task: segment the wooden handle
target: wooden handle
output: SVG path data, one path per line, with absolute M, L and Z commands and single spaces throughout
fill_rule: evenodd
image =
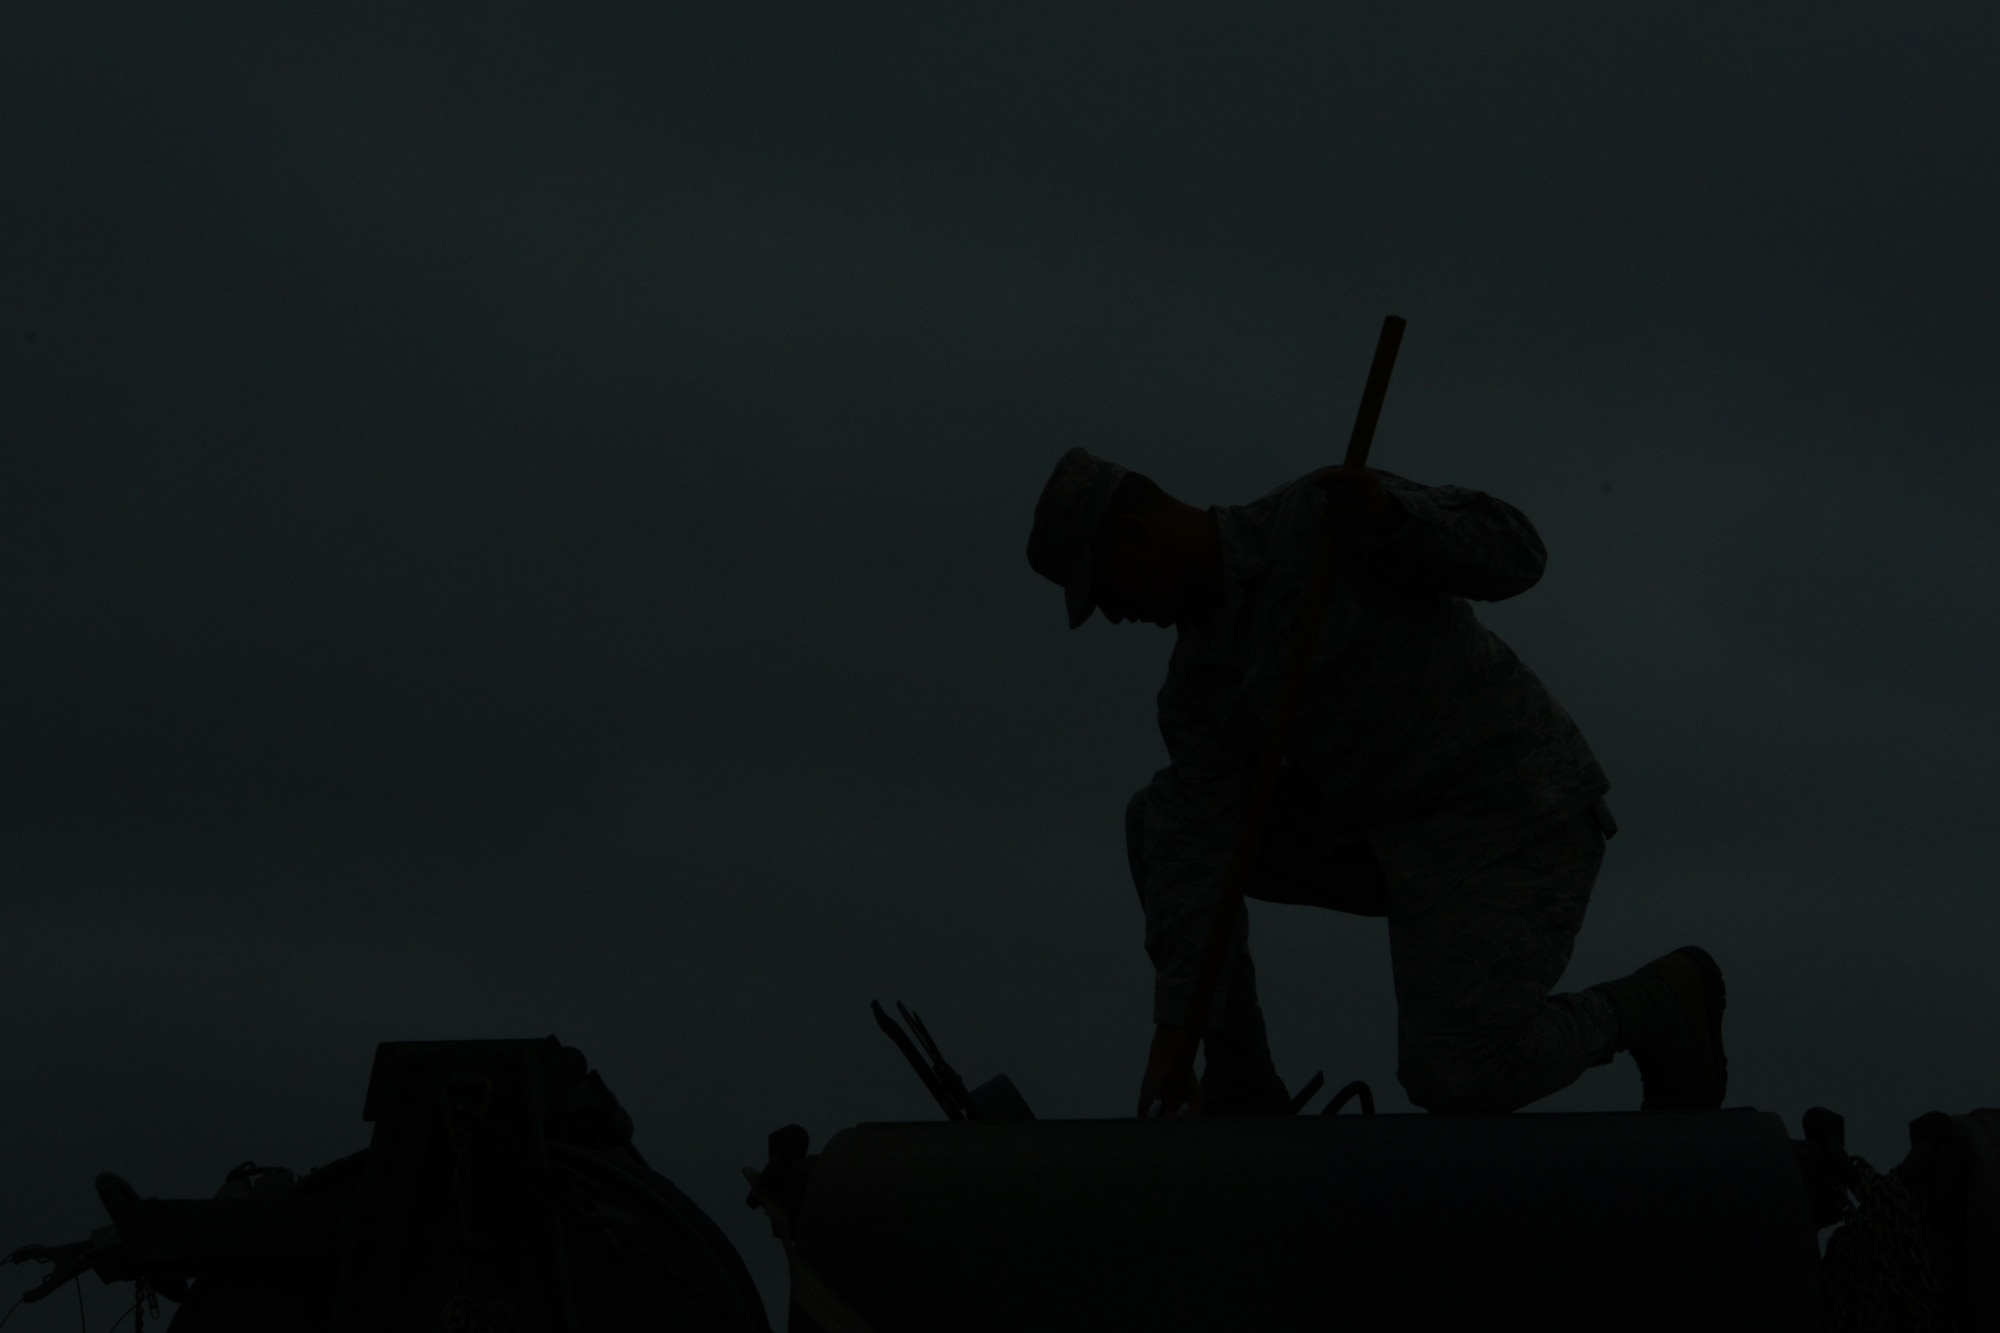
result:
M 1343 464 L 1347 469 L 1358 469 L 1365 466 L 1383 404 L 1396 357 L 1406 326 L 1405 319 L 1391 315 L 1385 317 Z

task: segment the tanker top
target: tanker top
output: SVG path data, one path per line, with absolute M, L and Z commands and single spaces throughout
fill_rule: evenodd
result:
M 1741 1110 L 1682 1114 L 1561 1114 L 868 1124 L 837 1133 L 798 1182 L 791 1205 L 798 1262 L 876 1333 L 956 1328 L 988 1330 L 1513 1328 L 1562 1329 L 1818 1329 L 1819 1257 L 1813 1214 L 1793 1144 L 1778 1115 Z

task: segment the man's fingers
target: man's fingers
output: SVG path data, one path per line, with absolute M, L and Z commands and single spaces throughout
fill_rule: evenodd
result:
M 1177 1092 L 1163 1091 L 1157 1095 L 1143 1094 L 1137 1110 L 1137 1118 L 1180 1118 L 1199 1115 L 1201 1111 L 1201 1097 L 1198 1083 Z
M 1157 1026 L 1155 1032 L 1140 1090 L 1138 1117 L 1178 1118 L 1183 1115 L 1199 1114 L 1201 1102 L 1199 1081 L 1192 1067 L 1194 1051 L 1188 1034 L 1172 1026 Z

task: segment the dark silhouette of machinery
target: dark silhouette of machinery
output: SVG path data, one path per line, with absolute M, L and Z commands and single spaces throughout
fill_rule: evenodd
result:
M 296 1178 L 288 1171 L 239 1166 L 213 1200 L 146 1199 L 114 1175 L 96 1181 L 112 1224 L 69 1246 L 25 1246 L 10 1257 L 51 1261 L 55 1267 L 25 1299 L 39 1299 L 86 1270 L 176 1300 L 173 1333 L 326 1333 L 330 1330 L 547 1330 L 574 1333 L 614 1329 L 769 1330 L 760 1299 L 738 1254 L 714 1223 L 632 1147 L 632 1121 L 581 1054 L 550 1037 L 542 1040 L 386 1043 L 378 1047 L 363 1114 L 375 1127 L 367 1149 Z
M 2000 1110 L 1914 1120 L 1910 1158 L 1885 1176 L 1845 1152 L 1839 1116 L 1815 1108 L 1794 1140 L 1776 1115 L 1751 1109 L 1647 1114 L 1375 1115 L 1365 1090 L 1350 1084 L 1317 1116 L 1039 1122 L 1004 1075 L 969 1090 L 913 1013 L 913 1040 L 876 1010 L 947 1115 L 944 1122 L 863 1124 L 836 1133 L 816 1156 L 797 1125 L 770 1134 L 768 1162 L 749 1176 L 751 1205 L 766 1211 L 790 1261 L 792 1333 L 928 1333 L 933 1330 L 1433 1328 L 1846 1330 L 1852 1328 L 2000 1329 Z M 299 1176 L 244 1164 L 211 1200 L 146 1199 L 115 1176 L 97 1180 L 111 1224 L 70 1245 L 22 1247 L 10 1257 L 54 1265 L 26 1300 L 40 1299 L 86 1271 L 133 1284 L 140 1321 L 160 1294 L 175 1302 L 173 1333 L 381 1330 L 769 1330 L 742 1259 L 708 1217 L 638 1155 L 629 1118 L 579 1052 L 545 1040 L 382 1044 L 364 1107 L 375 1132 L 367 1149 Z M 1359 1093 L 1362 1114 L 1331 1115 Z M 1817 1235 L 1836 1223 L 1822 1259 Z

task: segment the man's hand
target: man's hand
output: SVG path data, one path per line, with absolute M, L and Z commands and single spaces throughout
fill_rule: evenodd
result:
M 1385 535 L 1399 525 L 1407 515 L 1388 494 L 1374 470 L 1334 467 L 1315 473 L 1312 479 L 1327 495 L 1330 514 L 1343 531 L 1365 536 Z
M 1199 1037 L 1178 1026 L 1156 1026 L 1140 1091 L 1138 1118 L 1147 1118 L 1157 1103 L 1159 1118 L 1199 1115 L 1201 1107 L 1201 1087 L 1193 1071 L 1194 1057 L 1199 1044 Z

